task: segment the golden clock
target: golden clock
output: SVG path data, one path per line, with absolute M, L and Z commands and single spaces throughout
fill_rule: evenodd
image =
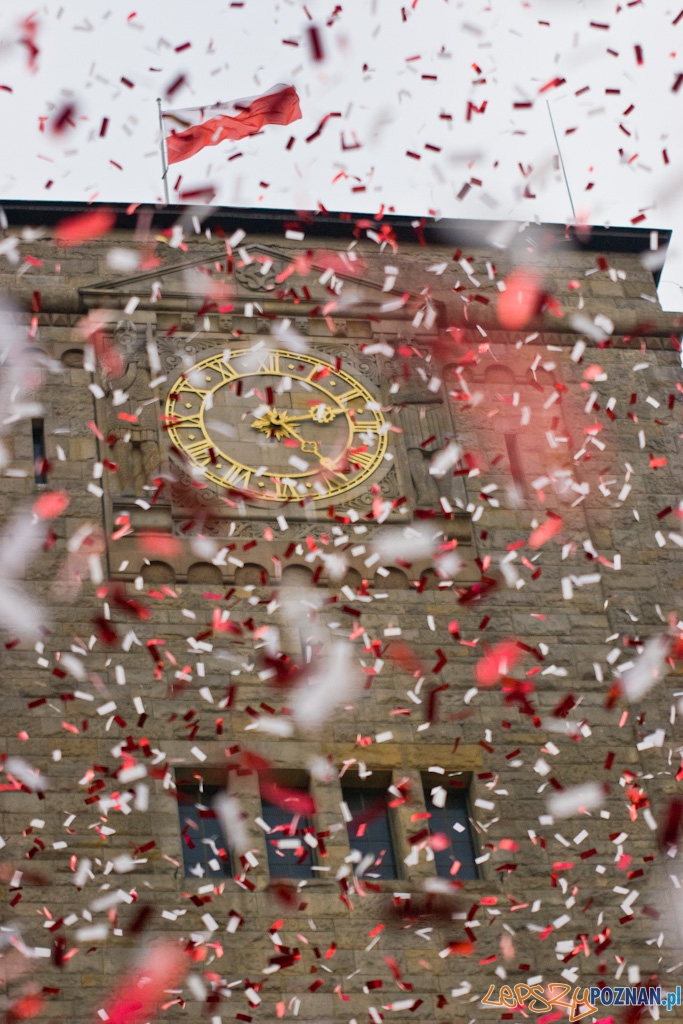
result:
M 172 445 L 189 459 L 198 474 L 222 488 L 246 492 L 251 498 L 273 502 L 310 500 L 314 502 L 329 501 L 367 481 L 380 468 L 387 450 L 388 426 L 379 403 L 359 380 L 336 364 L 306 354 L 267 348 L 263 343 L 248 349 L 226 350 L 203 359 L 182 374 L 170 390 L 166 404 L 166 424 Z

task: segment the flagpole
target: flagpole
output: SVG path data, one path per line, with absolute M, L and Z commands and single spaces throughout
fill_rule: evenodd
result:
M 165 202 L 168 207 L 169 204 L 169 195 L 167 175 L 168 173 L 168 166 L 166 156 L 163 122 L 161 104 L 161 98 L 157 97 L 157 101 L 160 135 L 160 147 L 162 166 L 162 179 L 164 187 Z
M 550 118 L 556 146 L 561 166 L 574 220 L 576 223 L 576 215 L 573 201 L 564 163 L 554 123 L 549 101 L 546 100 L 548 111 Z

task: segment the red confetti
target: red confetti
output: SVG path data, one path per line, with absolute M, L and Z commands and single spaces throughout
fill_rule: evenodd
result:
M 523 328 L 540 310 L 542 295 L 539 278 L 531 272 L 523 270 L 514 270 L 505 281 L 505 290 L 499 294 L 497 305 L 498 318 L 502 327 L 511 330 L 518 330 Z
M 475 677 L 478 684 L 487 687 L 495 685 L 502 676 L 506 676 L 520 659 L 523 653 L 514 640 L 504 640 L 498 644 L 479 661 L 475 669 Z
M 33 513 L 40 519 L 50 519 L 59 515 L 68 507 L 70 500 L 69 496 L 63 491 L 58 491 L 54 492 L 46 492 L 40 495 L 33 504 Z
M 554 516 L 547 520 L 534 530 L 530 536 L 528 542 L 530 548 L 537 549 L 542 546 L 563 529 L 563 520 L 558 516 Z
M 108 233 L 113 227 L 117 216 L 113 211 L 103 208 L 63 220 L 57 224 L 55 231 L 55 240 L 56 244 L 67 247 L 76 245 L 84 241 L 102 237 Z

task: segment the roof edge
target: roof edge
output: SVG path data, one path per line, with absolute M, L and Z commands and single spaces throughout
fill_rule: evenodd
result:
M 111 209 L 116 213 L 116 228 L 134 227 L 141 213 L 151 214 L 153 223 L 161 230 L 185 219 L 190 228 L 192 216 L 198 217 L 203 227 L 220 228 L 227 234 L 248 223 L 250 234 L 277 234 L 298 225 L 308 238 L 352 238 L 355 229 L 380 231 L 383 225 L 390 226 L 398 242 L 419 241 L 456 247 L 489 244 L 495 248 L 495 243 L 489 241 L 494 225 L 504 223 L 518 223 L 532 244 L 542 244 L 545 236 L 548 242 L 565 243 L 587 251 L 639 253 L 650 248 L 650 228 L 586 226 L 577 233 L 575 227 L 557 223 L 529 223 L 521 227 L 524 222 L 400 216 L 388 214 L 381 216 L 364 213 L 332 213 L 326 210 L 310 211 L 237 207 L 74 202 L 68 201 L 7 200 L 0 202 L 8 226 L 52 226 L 64 218 L 95 209 Z M 668 247 L 672 232 L 668 229 L 658 229 L 659 246 Z

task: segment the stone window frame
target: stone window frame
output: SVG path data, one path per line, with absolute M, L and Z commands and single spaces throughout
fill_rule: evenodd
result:
M 287 876 L 275 876 L 270 873 L 268 851 L 268 834 L 257 824 L 256 819 L 265 820 L 259 775 L 256 771 L 236 768 L 232 766 L 220 767 L 211 765 L 198 768 L 176 767 L 174 774 L 175 787 L 195 785 L 199 799 L 199 779 L 207 786 L 238 797 L 246 817 L 244 823 L 250 842 L 249 850 L 255 857 L 258 863 L 258 874 L 250 875 L 252 881 L 264 877 L 269 881 L 284 881 L 301 882 L 302 879 L 291 879 Z M 283 769 L 272 769 L 273 781 L 286 787 L 311 792 L 311 776 L 306 769 Z M 229 856 L 222 876 L 205 876 L 227 880 L 233 880 L 242 874 L 242 865 L 239 857 L 229 848 L 219 823 L 219 830 Z M 185 881 L 196 876 L 185 873 L 185 860 L 183 848 L 181 817 L 183 808 L 178 803 L 178 836 L 184 877 Z M 315 832 L 321 831 L 317 823 L 318 814 L 310 814 L 307 819 Z M 320 859 L 315 850 L 311 848 L 311 861 L 314 868 L 320 866 Z M 310 877 L 302 881 L 316 881 L 316 871 Z M 305 778 L 310 783 L 306 787 Z
M 443 785 L 454 776 L 459 775 L 464 776 L 462 786 L 457 788 L 464 792 L 464 800 L 467 822 L 466 834 L 471 849 L 472 857 L 477 875 L 476 879 L 458 879 L 462 881 L 481 881 L 483 876 L 482 867 L 486 860 L 480 864 L 476 861 L 481 855 L 481 845 L 478 840 L 477 830 L 473 826 L 474 816 L 472 812 L 472 805 L 473 773 L 444 770 L 444 774 L 437 772 L 431 772 L 427 769 L 423 769 L 419 772 L 425 806 L 429 812 L 430 804 L 427 798 L 432 795 L 428 791 L 428 784 L 432 782 L 434 786 Z M 457 879 L 457 875 L 452 877 Z
M 397 808 L 391 808 L 392 796 L 395 800 L 397 795 L 390 793 L 390 787 L 396 787 L 391 769 L 372 770 L 367 776 L 361 774 L 354 766 L 337 779 L 341 791 L 340 812 L 344 803 L 343 815 L 345 822 L 350 857 L 355 848 L 353 837 L 348 833 L 351 822 L 346 820 L 344 812 L 349 807 L 344 795 L 346 789 L 363 790 L 382 793 L 386 801 L 386 814 L 389 843 L 396 871 L 396 878 L 379 879 L 374 877 L 376 867 L 372 864 L 360 878 L 361 884 L 366 880 L 373 882 L 385 881 L 385 882 L 402 880 L 402 869 L 398 858 L 403 846 L 401 841 L 399 821 L 395 812 Z M 349 861 L 350 870 L 355 874 L 356 864 Z
M 320 857 L 315 850 L 314 863 L 318 869 L 306 880 L 271 877 L 268 865 L 267 835 L 255 820 L 263 816 L 259 772 L 233 766 L 205 765 L 198 767 L 175 767 L 175 784 L 191 782 L 200 776 L 207 785 L 219 785 L 239 798 L 246 817 L 244 822 L 250 842 L 249 850 L 258 863 L 246 876 L 258 892 L 276 881 L 293 882 L 299 888 L 338 885 L 338 871 L 346 871 L 347 881 L 353 886 L 353 866 L 350 862 L 351 847 L 342 811 L 342 779 L 338 774 L 340 767 L 330 763 L 331 778 L 323 782 L 306 768 L 274 765 L 272 772 L 278 782 L 299 789 L 295 781 L 308 774 L 309 790 L 317 810 L 308 818 L 316 833 L 329 832 L 324 841 L 326 856 Z M 396 879 L 368 879 L 385 893 L 401 888 L 422 889 L 426 880 L 439 878 L 434 861 L 428 861 L 424 849 L 420 850 L 417 863 L 406 866 L 405 859 L 413 850 L 407 837 L 419 831 L 420 823 L 410 821 L 414 813 L 428 811 L 422 777 L 429 767 L 428 750 L 422 766 L 413 769 L 393 768 L 367 763 L 367 771 L 390 778 L 390 785 L 397 787 L 407 780 L 411 783 L 411 800 L 389 811 L 397 875 Z M 476 856 L 480 856 L 479 832 L 472 811 L 478 787 L 475 772 L 448 768 L 443 778 L 462 773 L 468 796 L 469 834 Z M 465 890 L 475 894 L 488 889 L 498 880 L 489 857 L 477 865 L 478 879 L 460 880 Z M 230 852 L 229 871 L 222 879 L 229 882 L 241 877 L 239 860 Z M 178 827 L 178 852 L 183 863 L 180 832 Z M 186 884 L 192 876 L 182 874 Z

